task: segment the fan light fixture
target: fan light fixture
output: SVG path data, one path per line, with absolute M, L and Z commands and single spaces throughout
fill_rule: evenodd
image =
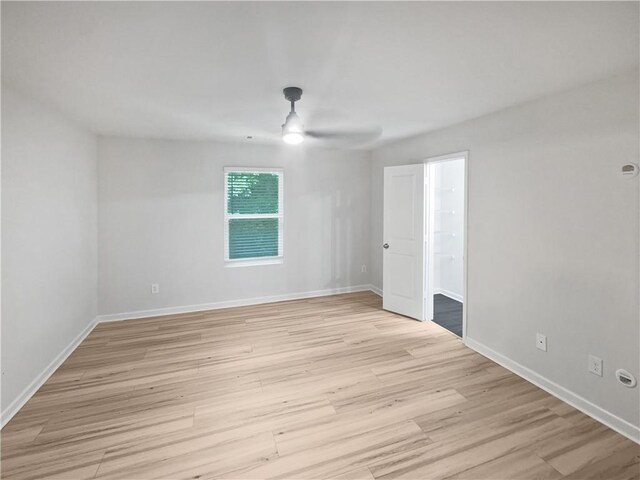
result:
M 300 119 L 295 110 L 295 102 L 301 99 L 302 89 L 295 87 L 286 87 L 283 91 L 285 97 L 291 104 L 291 110 L 282 126 L 282 138 L 285 143 L 294 145 L 302 143 L 305 137 L 304 132 L 304 128 Z

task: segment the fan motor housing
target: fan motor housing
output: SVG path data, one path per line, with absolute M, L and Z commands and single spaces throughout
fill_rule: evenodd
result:
M 283 93 L 286 99 L 291 102 L 295 102 L 299 100 L 300 100 L 302 93 L 302 89 L 298 87 L 287 87 L 283 89 Z

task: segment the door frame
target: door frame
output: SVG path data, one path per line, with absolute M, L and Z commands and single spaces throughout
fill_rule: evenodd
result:
M 430 157 L 424 159 L 425 167 L 425 183 L 429 181 L 429 164 L 440 163 L 453 160 L 463 159 L 464 163 L 464 191 L 463 242 L 463 303 L 462 326 L 462 340 L 465 341 L 467 332 L 468 298 L 468 215 L 469 197 L 468 193 L 469 189 L 468 178 L 469 150 L 465 150 L 452 153 Z M 429 269 L 426 262 L 432 261 L 433 255 L 433 234 L 431 220 L 431 210 L 427 200 L 425 203 L 426 212 L 425 219 L 425 237 L 426 249 L 424 274 L 425 276 L 425 303 L 429 301 L 433 302 L 433 279 L 429 278 Z M 425 305 L 425 312 L 429 312 L 433 310 L 433 306 Z M 431 198 L 432 193 L 426 189 L 428 192 L 424 199 Z M 432 321 L 432 318 L 427 318 L 428 321 Z

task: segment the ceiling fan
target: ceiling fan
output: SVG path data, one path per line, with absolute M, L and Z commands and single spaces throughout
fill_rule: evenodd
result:
M 302 95 L 302 89 L 298 87 L 287 87 L 283 89 L 284 98 L 290 102 L 291 109 L 282 126 L 282 138 L 284 142 L 293 145 L 302 143 L 306 137 L 323 140 L 336 144 L 362 144 L 371 142 L 377 139 L 382 134 L 382 128 L 378 127 L 377 128 L 354 130 L 355 129 L 332 130 L 305 130 L 301 120 L 295 110 L 295 102 L 300 100 Z

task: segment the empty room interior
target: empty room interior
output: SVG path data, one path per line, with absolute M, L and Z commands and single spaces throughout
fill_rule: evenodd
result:
M 58 2 L 1 1 L 1 478 L 6 479 L 262 479 L 373 480 L 640 479 L 640 185 L 640 5 L 639 1 L 507 2 L 230 2 Z

